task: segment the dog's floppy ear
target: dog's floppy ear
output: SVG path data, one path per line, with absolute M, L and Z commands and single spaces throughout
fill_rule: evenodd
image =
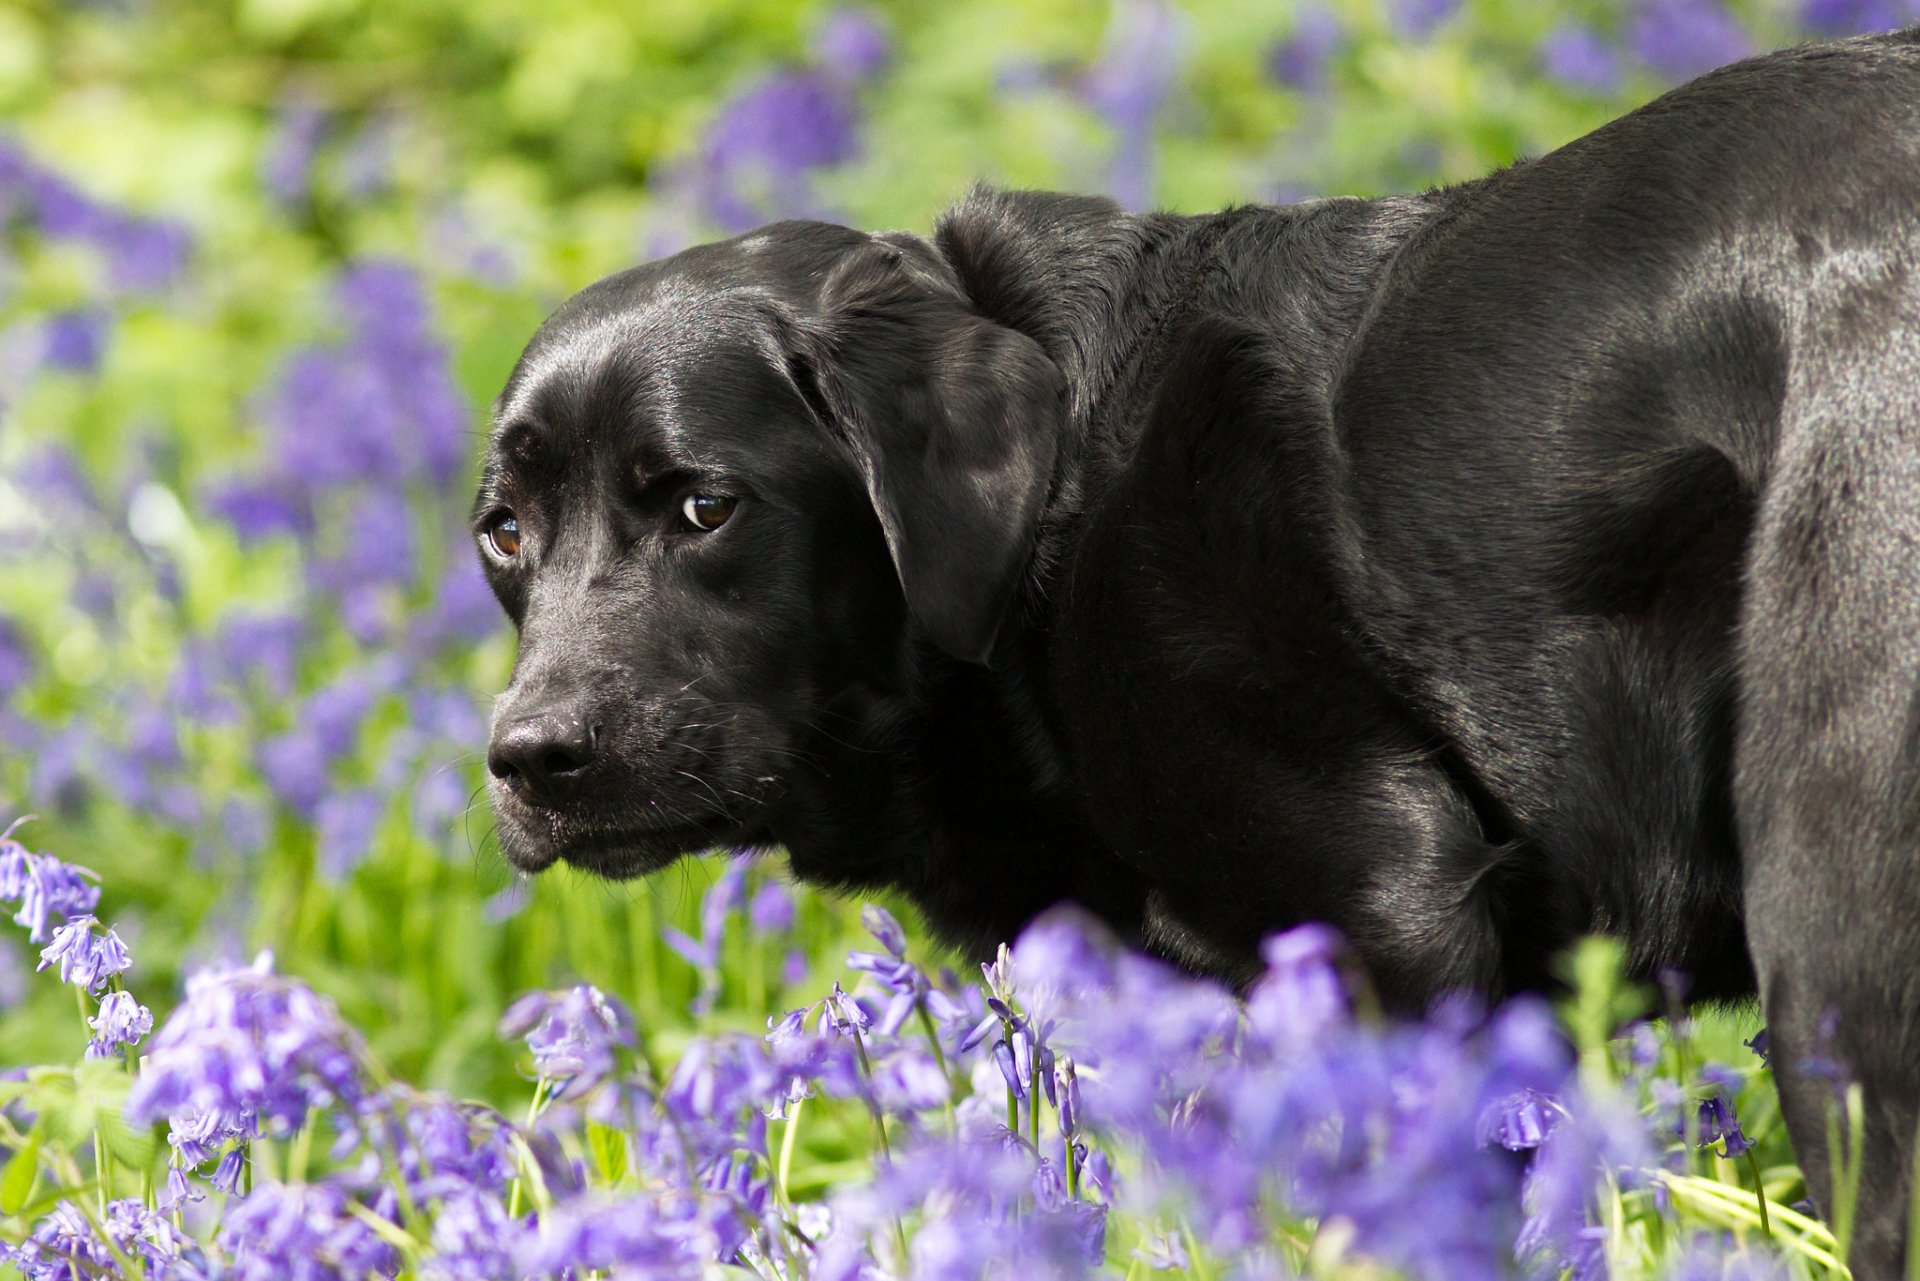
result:
M 842 260 L 820 289 L 819 314 L 800 323 L 804 337 L 790 358 L 790 376 L 851 448 L 882 526 L 910 615 L 921 630 L 945 652 L 968 661 L 985 662 L 1025 567 L 1052 479 L 1066 412 L 1066 378 L 1032 339 L 978 315 L 925 242 L 904 236 L 875 238 Z

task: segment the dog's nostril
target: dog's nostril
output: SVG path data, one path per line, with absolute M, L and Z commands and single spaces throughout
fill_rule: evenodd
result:
M 575 785 L 584 771 L 595 761 L 603 727 L 580 717 L 540 713 L 513 721 L 499 728 L 488 755 L 490 773 L 523 799 L 539 805 L 553 805 L 564 799 L 561 788 Z
M 557 748 L 546 752 L 541 761 L 541 767 L 549 775 L 567 774 L 582 769 L 589 763 L 590 754 L 575 754 L 563 748 Z

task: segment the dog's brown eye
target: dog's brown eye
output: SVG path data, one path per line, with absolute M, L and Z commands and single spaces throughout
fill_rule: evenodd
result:
M 695 494 L 686 498 L 681 506 L 682 513 L 690 523 L 700 530 L 710 532 L 719 528 L 727 522 L 737 506 L 737 499 L 729 496 Z
M 502 512 L 494 517 L 486 527 L 485 536 L 495 554 L 504 559 L 510 559 L 517 555 L 520 547 L 520 533 L 516 517 L 511 512 Z

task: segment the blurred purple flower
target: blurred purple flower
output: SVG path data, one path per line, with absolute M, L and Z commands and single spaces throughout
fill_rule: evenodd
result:
M 709 129 L 692 183 L 704 215 L 724 232 L 739 232 L 775 218 L 806 216 L 823 212 L 813 198 L 809 180 L 813 170 L 850 161 L 858 151 L 856 111 L 840 87 L 821 74 L 785 69 L 766 76 L 724 104 Z
M 283 481 L 271 477 L 264 479 L 236 478 L 210 488 L 202 497 L 209 510 L 229 523 L 243 543 L 250 544 L 278 535 L 309 536 L 313 529 L 312 512 L 305 500 Z
M 311 189 L 314 161 L 331 129 L 331 118 L 325 110 L 312 102 L 290 101 L 279 107 L 260 168 L 262 180 L 269 192 L 284 205 L 298 205 L 306 200 Z
M 330 758 L 316 735 L 310 729 L 300 728 L 263 740 L 256 749 L 255 759 L 262 776 L 277 799 L 304 818 L 313 819 L 330 785 Z
M 445 646 L 473 644 L 500 633 L 506 625 L 505 616 L 468 546 L 462 546 L 451 559 L 436 588 L 433 604 L 414 622 L 409 644 L 418 653 L 430 653 Z
M 1920 13 L 1910 0 L 1802 0 L 1799 15 L 1801 27 L 1812 35 L 1839 36 L 1895 29 L 1911 23 Z
M 109 318 L 104 309 L 85 308 L 58 312 L 45 321 L 45 339 L 44 360 L 51 367 L 77 373 L 92 373 L 98 368 L 106 343 Z
M 1394 0 L 1389 10 L 1395 29 L 1403 39 L 1414 41 L 1426 40 L 1459 9 L 1459 0 Z
M 267 693 L 282 700 L 292 693 L 298 652 L 307 632 L 305 622 L 290 614 L 241 614 L 228 615 L 216 637 L 215 644 L 219 667 L 232 679 L 242 681 L 257 675 L 263 680 Z
M 136 1199 L 123 1199 L 107 1203 L 103 1224 L 112 1249 L 81 1210 L 69 1201 L 60 1201 L 7 1261 L 18 1267 L 26 1281 L 76 1281 L 81 1277 L 118 1278 L 124 1274 L 113 1252 L 136 1262 L 153 1281 L 209 1281 L 221 1272 L 209 1264 L 199 1246 L 159 1213 L 147 1209 Z
M 820 25 L 812 42 L 812 53 L 815 61 L 827 74 L 842 82 L 856 84 L 869 80 L 883 72 L 892 59 L 892 42 L 883 18 L 877 12 L 861 7 L 847 6 L 833 10 Z
M 1267 58 L 1267 71 L 1277 82 L 1304 92 L 1315 92 L 1325 85 L 1327 74 L 1327 64 L 1342 42 L 1343 32 L 1337 16 L 1317 4 L 1297 9 L 1292 27 L 1287 35 L 1272 47 Z
M 401 1262 L 398 1252 L 350 1208 L 355 1197 L 336 1183 L 297 1184 L 263 1183 L 248 1196 L 229 1205 L 217 1241 L 232 1259 L 226 1281 L 359 1281 L 369 1277 L 394 1275 Z
M 0 615 L 0 702 L 4 702 L 7 696 L 33 679 L 35 666 L 29 642 L 22 628 L 12 619 Z
M 1107 183 L 1114 198 L 1132 210 L 1145 209 L 1153 198 L 1153 132 L 1159 114 L 1173 93 L 1180 69 L 1181 32 L 1175 12 L 1162 0 L 1124 0 L 1116 6 L 1102 56 L 1082 75 L 1080 95 L 1109 122 L 1117 135 Z
M 338 881 L 352 872 L 365 858 L 386 807 L 385 797 L 370 789 L 359 788 L 328 794 L 318 802 L 313 815 L 316 830 L 317 868 L 323 880 Z
M 1744 58 L 1752 52 L 1751 41 L 1732 13 L 1717 0 L 1644 0 L 1630 28 L 1630 42 L 1639 60 L 1674 82 L 1687 79 L 1724 64 Z
M 1570 88 L 1598 95 L 1612 94 L 1618 90 L 1621 78 L 1618 51 L 1613 44 L 1588 27 L 1575 24 L 1563 24 L 1550 31 L 1539 46 L 1540 61 L 1547 74 Z
M 794 897 L 788 886 L 778 881 L 770 880 L 758 887 L 749 904 L 748 920 L 758 934 L 782 934 L 793 929 L 796 916 Z
M 358 1035 L 343 1022 L 333 1004 L 300 982 L 273 974 L 270 954 L 263 954 L 249 967 L 201 972 L 188 981 L 186 997 L 151 1040 L 142 1070 L 127 1101 L 127 1117 L 138 1126 L 166 1117 L 172 1126 L 171 1138 L 187 1167 L 199 1166 L 227 1140 L 291 1134 L 303 1124 L 311 1110 L 356 1112 L 372 1099 L 362 1067 L 364 1053 Z

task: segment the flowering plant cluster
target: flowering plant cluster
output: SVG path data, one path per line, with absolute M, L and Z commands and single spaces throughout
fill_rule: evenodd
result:
M 499 1034 L 526 1043 L 533 1092 L 522 1118 L 393 1082 L 332 1003 L 262 958 L 198 974 L 158 1028 L 122 985 L 133 958 L 94 917 L 102 893 L 84 872 L 9 836 L 0 842 L 0 891 L 77 996 L 94 1034 L 79 1068 L 32 1070 L 0 1096 L 0 1256 L 27 1278 L 443 1278 L 465 1281 L 717 1275 L 716 1267 L 779 1281 L 1136 1274 L 1140 1269 L 1237 1278 L 1402 1276 L 1412 1278 L 1844 1275 L 1845 1238 L 1778 1198 L 1793 1178 L 1755 1165 L 1735 1104 L 1762 1067 L 1697 1064 L 1684 1079 L 1670 1074 L 1684 1041 L 1641 1022 L 1575 1049 L 1546 1005 L 1522 999 L 1491 1011 L 1454 1001 L 1411 1023 L 1371 1015 L 1334 931 L 1307 925 L 1268 940 L 1265 973 L 1241 996 L 1128 950 L 1071 910 L 1044 915 L 971 982 L 915 963 L 902 925 L 876 904 L 861 914 L 874 944 L 846 956 L 850 982 L 752 1032 L 699 1035 L 668 1056 L 618 998 L 588 985 L 526 994 L 504 1013 Z M 1571 1021 L 1604 1024 L 1622 997 L 1603 949 L 1588 954 Z M 710 949 L 742 913 L 743 863 L 709 893 Z M 807 1132 L 852 1158 L 822 1162 Z

